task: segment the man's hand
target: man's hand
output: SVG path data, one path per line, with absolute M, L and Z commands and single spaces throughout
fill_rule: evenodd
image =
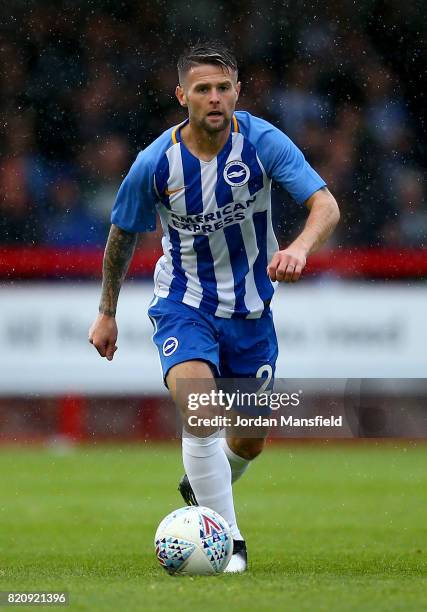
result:
M 89 341 L 97 350 L 100 355 L 107 358 L 107 360 L 111 361 L 117 348 L 116 344 L 118 333 L 116 321 L 114 316 L 99 313 L 89 331 Z
M 272 282 L 277 281 L 294 282 L 298 281 L 306 264 L 307 252 L 305 248 L 294 243 L 287 248 L 281 251 L 277 251 L 273 256 L 270 263 L 267 268 L 267 273 Z
M 111 361 L 117 348 L 116 344 L 118 333 L 115 316 L 120 289 L 134 252 L 137 241 L 137 234 L 127 232 L 112 224 L 103 258 L 103 276 L 101 297 L 99 307 L 99 313 L 89 331 L 89 342 L 94 345 L 100 355 Z
M 270 263 L 267 268 L 267 274 L 272 281 L 278 281 L 293 282 L 298 281 L 305 266 L 307 257 L 321 246 L 329 237 L 339 221 L 340 215 L 337 203 L 327 188 L 323 187 L 310 196 L 305 203 L 310 212 L 303 230 L 288 248 L 274 254 Z

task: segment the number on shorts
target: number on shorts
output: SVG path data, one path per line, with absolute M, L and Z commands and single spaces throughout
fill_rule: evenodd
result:
M 265 379 L 263 383 L 257 392 L 257 394 L 265 393 L 269 393 L 267 389 L 272 379 L 273 375 L 273 370 L 271 365 L 265 364 L 258 369 L 256 373 L 256 378 L 260 378 Z M 268 374 L 265 377 L 264 374 Z

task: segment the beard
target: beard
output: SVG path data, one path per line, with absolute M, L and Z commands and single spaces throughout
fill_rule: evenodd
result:
M 223 116 L 221 121 L 216 124 L 211 124 L 207 118 L 203 118 L 198 123 L 199 127 L 203 129 L 210 134 L 215 134 L 225 130 L 229 127 L 231 120 L 231 116 L 230 118 Z

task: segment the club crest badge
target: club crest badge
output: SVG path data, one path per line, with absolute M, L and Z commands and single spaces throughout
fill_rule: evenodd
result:
M 171 355 L 175 352 L 178 347 L 178 342 L 177 338 L 173 337 L 168 337 L 164 342 L 162 348 L 163 355 L 167 357 Z
M 228 162 L 223 171 L 223 176 L 225 181 L 228 185 L 237 187 L 245 185 L 249 181 L 250 175 L 250 170 L 248 166 L 243 162 L 239 160 Z

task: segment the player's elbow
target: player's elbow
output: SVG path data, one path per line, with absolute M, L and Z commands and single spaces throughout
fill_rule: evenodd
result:
M 332 232 L 337 225 L 340 219 L 340 212 L 338 204 L 335 198 L 327 189 L 319 193 L 318 203 L 319 205 L 319 210 L 324 218 L 328 219 L 328 224 Z
M 330 214 L 331 224 L 332 228 L 335 228 L 338 224 L 340 220 L 341 216 L 339 207 L 337 202 L 332 194 L 330 194 L 330 203 L 329 201 Z
M 340 211 L 336 200 L 330 192 L 327 192 L 320 195 L 313 204 L 311 210 L 317 215 L 324 220 L 324 224 L 327 226 L 329 234 L 334 231 L 340 219 Z
M 338 204 L 335 198 L 328 189 L 325 187 L 314 193 L 307 201 L 306 204 L 310 211 L 324 219 L 327 219 L 328 226 L 333 230 L 340 220 L 340 212 Z

